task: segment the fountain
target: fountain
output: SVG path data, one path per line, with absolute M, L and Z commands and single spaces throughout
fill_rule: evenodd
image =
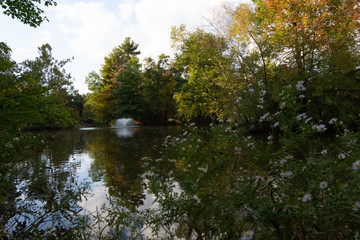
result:
M 115 122 L 114 127 L 133 127 L 134 125 L 134 119 L 130 118 L 119 118 L 121 119 L 117 119 Z
M 130 118 L 120 118 L 115 121 L 114 126 L 116 128 L 115 132 L 117 136 L 121 138 L 125 138 L 132 137 L 134 133 L 134 129 L 135 125 L 134 123 L 134 119 Z

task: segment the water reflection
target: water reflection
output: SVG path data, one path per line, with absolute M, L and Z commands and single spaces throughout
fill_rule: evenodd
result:
M 134 127 L 118 127 L 120 128 L 115 128 L 115 132 L 118 137 L 122 138 L 133 137 L 134 133 Z
M 17 199 L 12 207 L 19 209 L 24 202 L 50 210 L 55 207 L 50 204 L 56 199 L 61 199 L 60 195 L 66 191 L 66 185 L 70 182 L 83 183 L 88 182 L 91 188 L 91 193 L 78 204 L 88 212 L 92 212 L 106 202 L 107 196 L 115 197 L 125 207 L 130 209 L 150 207 L 154 198 L 148 194 L 144 188 L 143 177 L 145 173 L 140 160 L 144 157 L 149 157 L 155 159 L 159 158 L 164 149 L 162 143 L 167 135 L 176 135 L 179 129 L 172 127 L 128 127 L 126 128 L 105 128 L 101 129 L 89 128 L 78 130 L 67 130 L 48 133 L 55 136 L 56 142 L 50 146 L 35 159 L 28 159 L 17 166 L 18 177 L 16 181 L 16 187 L 18 191 Z M 11 223 L 12 227 L 16 226 L 14 218 Z

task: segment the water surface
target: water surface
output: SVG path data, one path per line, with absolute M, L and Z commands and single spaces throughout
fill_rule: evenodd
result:
M 144 178 L 145 170 L 142 164 L 144 158 L 159 159 L 165 149 L 163 143 L 166 136 L 179 134 L 180 128 L 172 127 L 138 127 L 116 128 L 84 128 L 73 130 L 64 130 L 47 133 L 54 136 L 55 142 L 39 154 L 39 158 L 31 161 L 23 161 L 18 167 L 17 187 L 21 195 L 18 199 L 21 204 L 32 204 L 34 209 L 39 208 L 46 209 L 46 204 L 59 197 L 71 182 L 79 186 L 87 182 L 91 192 L 79 204 L 85 212 L 93 212 L 107 201 L 108 196 L 114 197 L 121 200 L 125 207 L 129 209 L 141 209 L 151 207 L 154 199 L 146 190 L 144 186 Z

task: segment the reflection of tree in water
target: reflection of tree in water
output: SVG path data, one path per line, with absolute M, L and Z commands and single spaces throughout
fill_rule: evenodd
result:
M 53 132 L 56 141 L 52 144 L 42 153 L 36 158 L 29 160 L 18 165 L 18 181 L 27 184 L 22 184 L 21 192 L 27 195 L 25 196 L 31 200 L 39 200 L 49 202 L 51 201 L 69 178 L 74 178 L 76 173 L 76 169 L 81 163 L 72 158 L 72 154 L 76 151 L 83 151 L 80 132 L 70 131 L 60 131 L 58 132 Z
M 150 128 L 142 127 L 140 128 L 134 128 L 134 134 L 132 138 L 118 138 L 114 129 L 110 129 L 103 131 L 94 131 L 93 134 L 86 135 L 87 150 L 89 150 L 94 160 L 91 167 L 90 174 L 94 181 L 98 181 L 102 178 L 109 190 L 110 195 L 120 198 L 128 208 L 140 206 L 143 202 L 144 197 L 143 192 L 143 180 L 140 176 L 145 173 L 141 165 L 141 158 L 146 157 L 156 158 L 160 157 L 162 145 L 164 138 L 176 130 L 175 128 Z
M 5 224 L 8 220 L 13 219 L 13 224 L 17 223 L 20 228 L 17 228 L 17 231 L 22 232 L 21 228 L 26 228 L 31 221 L 23 224 L 20 216 L 31 215 L 35 219 L 46 212 L 50 216 L 52 211 L 56 210 L 55 200 L 63 190 L 66 182 L 75 178 L 76 170 L 80 163 L 73 158 L 74 151 L 83 151 L 84 144 L 82 140 L 79 132 L 73 131 L 61 131 L 57 132 L 48 132 L 49 136 L 54 135 L 55 142 L 51 142 L 49 147 L 45 150 L 41 152 L 34 151 L 34 152 L 19 156 L 17 160 L 17 156 L 14 156 L 14 161 L 19 161 L 6 173 L 14 177 L 11 186 L 12 191 L 8 194 L 7 198 L 6 211 L 2 211 L 0 206 L 0 217 Z M 20 222 L 16 222 L 16 219 L 20 219 Z M 16 224 L 11 227 L 15 228 Z M 49 137 L 49 140 L 54 138 Z

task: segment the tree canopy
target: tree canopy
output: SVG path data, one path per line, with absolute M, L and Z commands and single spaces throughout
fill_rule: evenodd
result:
M 45 11 L 38 6 L 43 4 L 46 7 L 52 6 L 56 6 L 58 4 L 53 0 L 44 0 L 46 1 L 38 0 L 0 0 L 0 5 L 2 8 L 4 14 L 10 16 L 10 17 L 19 19 L 20 21 L 33 27 L 38 27 L 44 21 L 49 20 L 43 14 Z

